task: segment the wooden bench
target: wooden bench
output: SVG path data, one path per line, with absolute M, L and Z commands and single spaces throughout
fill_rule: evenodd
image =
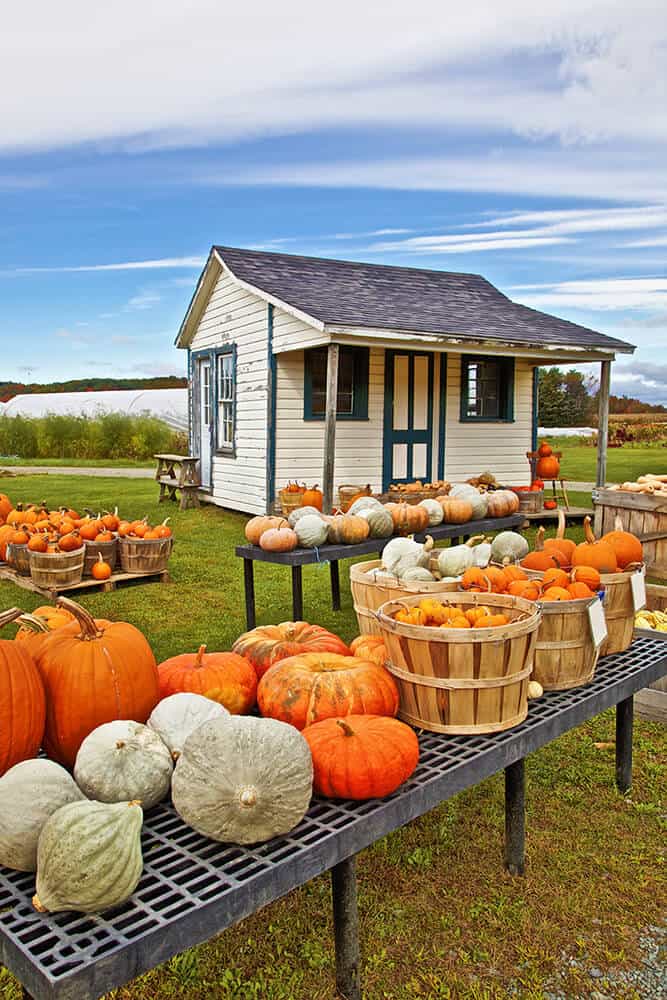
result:
M 160 487 L 158 502 L 160 503 L 166 500 L 177 501 L 180 493 L 180 509 L 184 510 L 190 507 L 200 507 L 200 502 L 198 492 L 201 484 L 197 470 L 198 457 L 163 453 L 153 455 L 157 462 L 156 479 Z

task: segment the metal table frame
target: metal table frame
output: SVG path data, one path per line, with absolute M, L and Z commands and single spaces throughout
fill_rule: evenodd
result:
M 340 994 L 350 1000 L 361 999 L 357 898 L 354 856 L 377 840 L 500 770 L 505 770 L 506 798 L 505 863 L 512 873 L 522 873 L 525 865 L 525 757 L 608 707 L 617 706 L 616 782 L 622 792 L 630 786 L 632 761 L 632 695 L 667 673 L 667 641 L 638 637 L 629 651 L 601 659 L 594 680 L 586 687 L 549 694 L 531 704 L 527 720 L 513 729 L 495 735 L 446 737 L 428 733 L 420 734 L 420 762 L 412 778 L 390 797 L 362 802 L 314 800 L 302 823 L 287 836 L 249 849 L 215 843 L 190 830 L 166 804 L 147 814 L 143 834 L 145 870 L 135 895 L 115 913 L 92 917 L 70 913 L 43 917 L 29 904 L 34 888 L 34 875 L 0 869 L 0 958 L 36 1000 L 92 1000 L 166 961 L 175 954 L 206 940 L 322 873 L 331 870 L 336 954 L 336 981 Z
M 391 538 L 369 539 L 359 544 L 347 545 L 324 545 L 318 548 L 298 548 L 290 552 L 278 553 L 265 551 L 258 546 L 249 544 L 236 546 L 235 555 L 243 559 L 246 619 L 248 631 L 256 626 L 254 562 L 264 562 L 291 567 L 292 597 L 292 607 L 293 621 L 303 620 L 303 595 L 302 566 L 308 564 L 329 564 L 332 601 L 332 610 L 337 611 L 341 610 L 339 564 L 340 559 L 352 559 L 374 553 L 380 553 Z M 436 540 L 449 539 L 454 544 L 478 534 L 483 534 L 521 527 L 526 519 L 523 513 L 503 518 L 486 519 L 458 524 L 438 525 L 414 536 L 417 541 L 424 541 L 428 534 Z

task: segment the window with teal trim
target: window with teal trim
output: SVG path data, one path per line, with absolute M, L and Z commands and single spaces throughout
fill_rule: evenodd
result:
M 368 419 L 369 349 L 365 348 L 339 347 L 339 358 L 337 408 L 337 419 L 363 420 Z M 323 420 L 325 415 L 326 393 L 327 347 L 310 349 L 304 352 L 304 420 Z
M 511 422 L 514 418 L 514 358 L 499 357 L 463 356 L 461 360 L 461 400 L 460 417 L 461 421 L 502 422 Z

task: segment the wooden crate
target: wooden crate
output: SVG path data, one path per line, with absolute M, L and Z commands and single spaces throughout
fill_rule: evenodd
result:
M 649 720 L 667 723 L 667 677 L 663 677 L 648 688 L 642 690 L 635 697 L 635 704 L 639 715 Z M 647 609 L 652 610 L 667 611 L 667 587 L 654 584 L 647 584 Z M 667 643 L 667 634 L 638 630 L 638 634 L 653 636 L 662 635 Z
M 519 511 L 522 513 L 537 513 L 542 511 L 544 502 L 544 490 L 536 490 L 532 491 L 526 490 L 517 490 L 513 487 L 508 488 L 513 492 L 515 492 L 519 499 Z
M 648 574 L 662 578 L 667 578 L 667 500 L 647 494 L 643 494 L 604 489 L 593 490 L 592 496 L 595 512 L 594 528 L 596 537 L 614 529 L 616 517 L 620 518 L 622 528 L 635 534 L 642 538 L 644 549 L 644 559 Z
M 19 575 L 8 563 L 0 563 L 0 581 L 10 582 L 28 591 L 41 595 L 53 601 L 58 594 L 98 588 L 103 591 L 113 591 L 120 585 L 132 583 L 159 582 L 166 583 L 171 580 L 168 571 L 144 573 L 114 573 L 107 581 L 99 581 L 92 578 L 82 578 L 80 582 L 55 589 L 42 587 L 34 583 L 30 577 Z

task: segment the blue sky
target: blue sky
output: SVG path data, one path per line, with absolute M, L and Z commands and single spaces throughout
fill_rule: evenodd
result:
M 0 46 L 0 162 L 0 294 L 2 302 L 3 377 L 43 381 L 71 376 L 183 373 L 185 359 L 171 345 L 211 242 L 482 273 L 513 298 L 634 342 L 639 350 L 615 364 L 613 390 L 667 403 L 667 21 L 662 4 L 641 0 L 631 8 L 602 0 L 587 5 L 559 0 L 547 12 L 523 0 L 498 5 L 474 0 L 462 10 L 426 0 L 410 4 L 342 1 L 327 13 L 299 0 L 276 6 L 253 0 L 236 14 L 209 0 L 193 0 L 189 5 L 122 0 L 90 17 L 90 7 L 77 0 L 57 8 L 40 0 L 29 8 L 7 10 Z

